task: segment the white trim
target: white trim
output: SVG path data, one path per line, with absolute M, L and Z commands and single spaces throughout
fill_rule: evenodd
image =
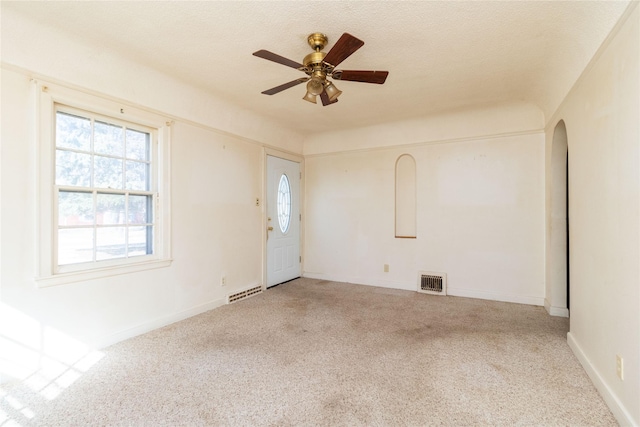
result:
M 551 316 L 568 318 L 569 316 L 569 309 L 567 308 L 557 307 L 551 306 L 551 305 L 547 298 L 545 298 L 544 301 L 544 307 L 548 314 Z
M 167 267 L 171 265 L 172 259 L 162 259 L 156 260 L 102 268 L 96 268 L 81 271 L 64 273 L 39 277 L 35 278 L 36 284 L 41 288 L 83 281 L 98 279 L 148 270 Z
M 451 296 L 465 297 L 479 299 L 496 301 L 514 303 L 538 306 L 544 306 L 544 297 L 525 296 L 523 295 L 506 294 L 495 292 L 490 292 L 460 288 L 448 287 L 447 294 Z
M 225 304 L 225 299 L 217 299 L 204 304 L 152 320 L 124 330 L 98 338 L 93 344 L 95 348 L 100 349 L 114 344 L 124 340 L 132 338 L 177 322 L 203 313 L 217 308 Z
M 523 131 L 498 133 L 494 134 L 477 135 L 455 138 L 426 141 L 422 141 L 411 143 L 387 146 L 359 148 L 349 150 L 345 149 L 340 151 L 332 151 L 320 153 L 304 154 L 305 159 L 310 158 L 331 156 L 355 153 L 375 152 L 392 150 L 401 151 L 431 145 L 457 143 L 473 142 L 481 140 L 508 138 L 541 134 L 544 135 L 545 133 L 544 129 L 532 129 Z
M 640 2 L 637 0 L 632 0 L 627 7 L 616 24 L 602 43 L 576 80 L 549 118 L 545 124 L 544 129 L 549 130 L 555 127 L 559 121 L 563 119 L 560 114 L 571 95 L 580 85 L 596 64 L 631 16 L 635 8 Z
M 265 147 L 265 154 L 271 156 L 280 158 L 303 164 L 304 160 L 304 157 L 300 155 L 288 152 L 273 148 Z
M 620 401 L 591 362 L 574 336 L 570 331 L 567 335 L 567 343 L 577 358 L 598 391 L 618 422 L 621 426 L 639 426 L 633 419 L 630 413 Z
M 156 268 L 165 267 L 171 264 L 170 171 L 170 143 L 172 122 L 161 116 L 114 102 L 108 99 L 53 84 L 31 79 L 34 92 L 34 122 L 36 130 L 34 138 L 36 157 L 36 176 L 35 183 L 37 228 L 36 233 L 36 284 L 40 287 L 52 286 Z M 59 269 L 55 264 L 55 236 L 57 228 L 54 187 L 55 180 L 54 159 L 55 154 L 54 133 L 55 125 L 54 118 L 59 104 L 96 114 L 121 120 L 151 128 L 155 138 L 152 163 L 155 200 L 154 219 L 154 254 L 140 259 L 124 259 L 113 262 L 103 262 L 84 265 L 69 266 Z
M 339 282 L 368 286 L 411 291 L 416 291 L 416 286 L 415 281 L 409 282 L 396 281 L 383 279 L 365 279 L 358 277 L 340 277 L 322 273 L 307 272 L 303 271 L 302 277 L 307 278 Z
M 217 134 L 223 136 L 231 137 L 238 140 L 265 148 L 277 150 L 282 153 L 286 153 L 293 156 L 300 156 L 301 159 L 303 154 L 292 151 L 234 133 L 227 131 L 196 121 L 180 116 L 163 112 L 122 98 L 117 97 L 93 90 L 42 74 L 33 71 L 29 69 L 4 62 L 0 60 L 0 68 L 24 75 L 37 83 L 38 81 L 70 90 L 76 91 L 104 99 L 124 106 L 151 114 L 166 117 L 171 123 L 179 121 L 181 124 L 185 124 L 209 131 Z
M 481 291 L 458 288 L 454 288 L 447 286 L 447 296 L 464 297 L 487 300 L 539 306 L 544 306 L 543 297 L 524 296 Z M 359 277 L 338 277 L 327 274 L 310 272 L 303 272 L 303 277 L 324 280 L 349 283 L 395 289 L 401 290 L 416 291 L 416 284 L 415 279 L 411 281 L 396 281 L 380 279 L 367 279 Z
M 300 178 L 299 192 L 300 236 L 299 250 L 301 275 L 304 275 L 304 267 L 305 255 L 304 251 L 305 235 L 305 229 L 304 222 L 306 210 L 305 209 L 305 195 L 306 191 L 305 184 L 305 158 L 301 155 L 295 154 L 277 149 L 263 146 L 262 177 L 262 201 L 261 206 L 263 219 L 262 236 L 262 281 L 265 291 L 267 284 L 267 231 L 268 224 L 267 199 L 267 182 L 268 178 L 267 161 L 268 156 L 276 157 L 294 162 L 299 164 Z

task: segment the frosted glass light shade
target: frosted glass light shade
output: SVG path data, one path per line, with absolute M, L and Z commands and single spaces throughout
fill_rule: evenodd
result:
M 342 92 L 334 85 L 330 82 L 327 82 L 327 84 L 325 87 L 325 91 L 326 91 L 329 98 L 329 101 L 333 101 L 338 98 L 338 97 Z
M 302 99 L 315 104 L 317 103 L 316 99 L 316 95 L 313 94 L 309 92 L 307 92 L 305 96 Z
M 323 92 L 324 88 L 323 81 L 317 78 L 313 78 L 307 82 L 307 91 L 312 94 L 315 95 L 319 95 Z

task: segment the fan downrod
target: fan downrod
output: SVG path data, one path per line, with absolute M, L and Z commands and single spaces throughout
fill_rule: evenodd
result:
M 322 33 L 311 33 L 307 39 L 308 43 L 313 50 L 317 52 L 321 51 L 327 45 L 328 39 L 326 35 Z

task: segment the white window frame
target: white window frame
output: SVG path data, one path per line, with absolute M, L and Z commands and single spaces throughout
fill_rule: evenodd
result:
M 44 287 L 102 278 L 156 268 L 165 267 L 171 265 L 170 206 L 170 151 L 171 121 L 161 115 L 147 111 L 110 99 L 61 86 L 34 80 L 36 123 L 36 188 L 38 225 L 36 234 L 37 256 L 36 284 L 40 287 Z M 55 183 L 55 158 L 56 154 L 55 123 L 58 108 L 63 111 L 76 110 L 113 120 L 117 124 L 124 122 L 150 129 L 152 141 L 152 159 L 151 178 L 154 201 L 153 218 L 154 225 L 153 254 L 135 257 L 57 266 L 57 197 L 58 189 Z

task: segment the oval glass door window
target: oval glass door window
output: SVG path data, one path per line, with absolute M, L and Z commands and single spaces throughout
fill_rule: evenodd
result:
M 289 228 L 291 217 L 291 190 L 288 178 L 285 174 L 282 174 L 278 185 L 277 206 L 277 212 L 279 224 L 282 233 L 286 233 Z

